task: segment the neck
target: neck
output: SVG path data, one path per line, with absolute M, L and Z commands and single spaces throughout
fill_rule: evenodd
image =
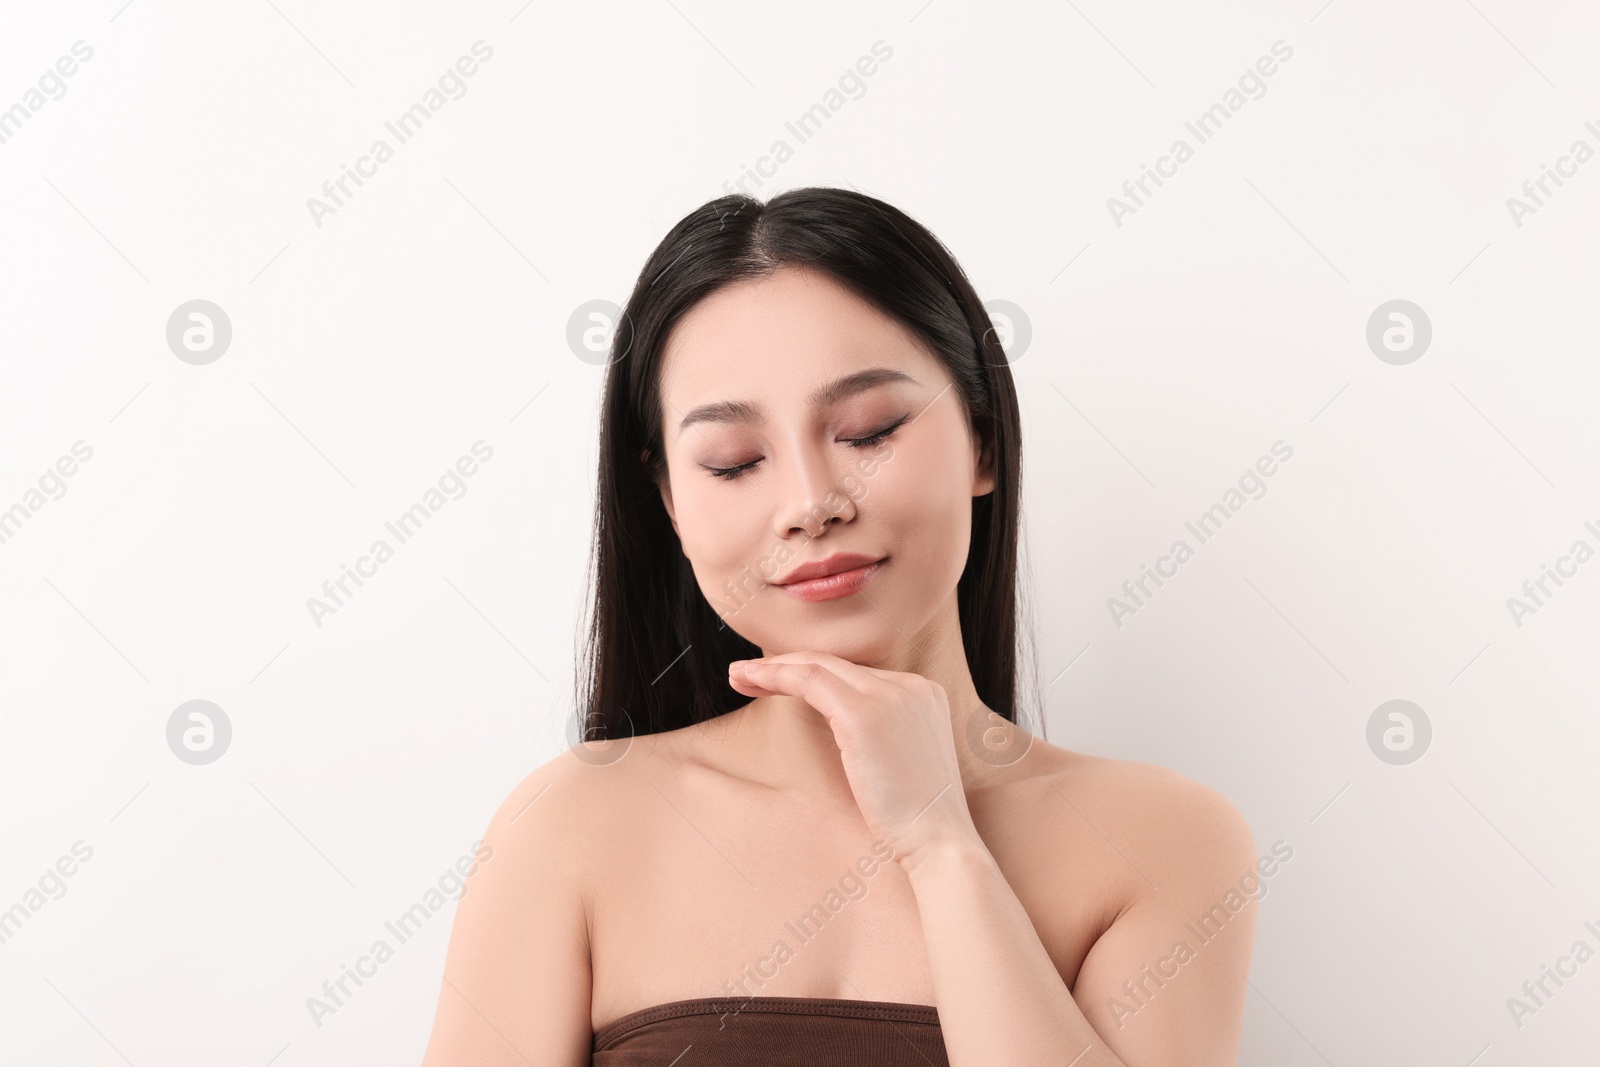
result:
M 775 787 L 820 793 L 843 802 L 854 803 L 831 727 L 819 712 L 799 698 L 784 695 L 757 698 L 729 715 L 725 740 L 735 743 L 740 759 L 752 775 Z M 862 665 L 884 670 L 918 674 L 940 685 L 947 694 L 952 735 L 964 790 L 993 783 L 1002 768 L 981 758 L 975 750 L 999 728 L 1009 734 L 1012 728 L 980 701 L 967 665 L 953 593 L 943 610 L 923 631 L 898 641 L 889 654 Z

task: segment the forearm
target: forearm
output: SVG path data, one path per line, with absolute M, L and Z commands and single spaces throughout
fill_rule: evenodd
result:
M 906 864 L 906 870 L 917 901 L 943 1035 L 951 1067 L 985 1067 L 997 1063 L 1036 1067 L 1128 1067 L 1099 1037 L 1072 998 L 1038 936 L 1027 913 L 987 849 L 977 841 L 945 845 Z

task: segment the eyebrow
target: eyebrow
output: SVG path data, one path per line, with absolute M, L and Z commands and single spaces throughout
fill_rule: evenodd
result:
M 900 371 L 888 368 L 876 367 L 844 376 L 815 390 L 807 400 L 811 407 L 827 406 L 880 385 L 901 382 L 919 384 L 913 377 Z M 760 420 L 760 407 L 745 401 L 719 401 L 698 406 L 688 412 L 681 421 L 678 430 L 679 435 L 691 425 L 701 422 L 748 422 Z

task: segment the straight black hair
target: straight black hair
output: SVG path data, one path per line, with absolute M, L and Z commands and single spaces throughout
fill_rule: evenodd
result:
M 727 684 L 726 667 L 731 660 L 759 657 L 762 650 L 728 627 L 700 590 L 659 495 L 658 480 L 665 478 L 659 378 L 663 352 L 674 324 L 698 301 L 734 281 L 766 276 L 785 264 L 823 272 L 912 331 L 949 370 L 976 436 L 993 463 L 995 490 L 973 498 L 970 549 L 956 592 L 965 656 L 979 700 L 1011 722 L 1017 722 L 1017 578 L 1020 472 L 1020 416 L 1011 370 L 989 314 L 953 256 L 927 228 L 886 202 L 852 190 L 811 187 L 780 193 L 764 204 L 742 193 L 712 199 L 680 220 L 648 257 L 613 333 L 602 402 L 597 500 L 590 566 L 589 629 L 578 663 L 576 739 L 596 741 L 667 731 L 715 718 L 749 701 Z

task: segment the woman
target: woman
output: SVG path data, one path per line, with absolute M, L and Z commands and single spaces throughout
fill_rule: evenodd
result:
M 647 261 L 617 329 L 604 393 L 590 644 L 580 702 L 587 740 L 532 772 L 505 800 L 484 836 L 492 851 L 459 902 L 426 1064 L 933 1064 L 1222 1065 L 1236 1062 L 1255 909 L 1221 905 L 1256 868 L 1255 844 L 1241 815 L 1219 794 L 1160 767 L 1073 754 L 1018 726 L 1015 613 L 1021 425 L 1007 357 L 973 288 L 941 242 L 897 208 L 857 192 L 809 187 L 761 203 L 741 195 L 715 199 L 681 219 Z

